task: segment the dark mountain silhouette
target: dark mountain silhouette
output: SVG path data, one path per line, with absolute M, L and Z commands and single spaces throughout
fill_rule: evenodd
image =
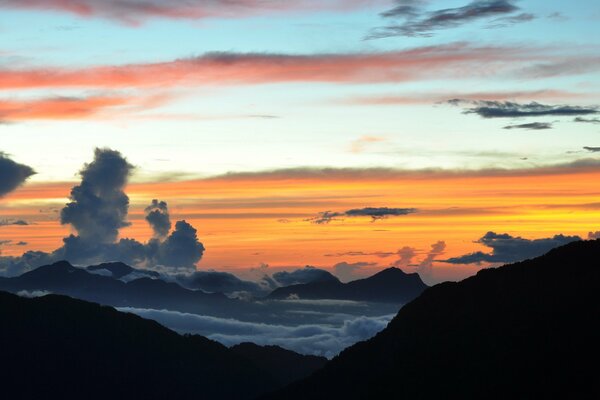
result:
M 427 287 L 416 273 L 408 274 L 397 268 L 388 268 L 368 278 L 352 281 L 348 283 L 343 283 L 338 280 L 332 280 L 318 281 L 279 288 L 273 291 L 267 298 L 274 299 L 298 298 L 303 299 L 330 299 L 379 302 L 402 304 L 412 300 L 424 291 Z
M 2 397 L 13 399 L 53 398 L 72 399 L 181 399 L 185 398 L 220 399 L 248 399 L 306 376 L 324 364 L 325 360 L 317 357 L 305 357 L 279 348 L 244 345 L 231 349 L 201 336 L 182 336 L 154 322 L 107 307 L 63 296 L 51 295 L 35 298 L 25 298 L 0 291 L 0 342 L 2 346 L 2 361 L 0 371 Z
M 575 242 L 553 250 L 542 257 L 494 269 L 484 269 L 475 276 L 458 283 L 443 283 L 426 290 L 422 295 L 402 308 L 386 329 L 372 339 L 350 347 L 310 377 L 262 399 L 363 399 L 508 398 L 600 398 L 600 386 L 597 378 L 600 329 L 600 240 Z
M 324 357 L 305 355 L 301 355 L 292 351 L 284 349 L 278 346 L 260 346 L 253 343 L 241 343 L 230 348 L 233 353 L 241 356 L 250 360 L 260 368 L 269 372 L 276 378 L 278 382 L 285 382 L 289 383 L 308 376 L 315 371 L 323 367 L 328 360 Z
M 64 260 L 53 264 L 41 267 L 17 277 L 0 279 L 0 289 L 15 293 L 26 291 L 48 291 L 55 294 L 61 294 L 85 300 L 118 307 L 152 308 L 177 310 L 186 312 L 219 314 L 224 313 L 233 308 L 238 303 L 221 294 L 208 294 L 201 291 L 188 290 L 175 283 L 166 282 L 159 279 L 142 278 L 127 282 L 89 272 L 82 268 L 75 267 Z M 117 264 L 111 264 L 116 265 L 115 272 L 125 268 Z
M 110 273 L 110 277 L 117 279 L 121 279 L 135 274 L 138 277 L 146 276 L 149 277 L 158 278 L 161 276 L 158 272 L 149 270 L 137 269 L 130 266 L 121 262 L 113 262 L 109 263 L 103 263 L 98 265 L 90 266 L 86 268 L 88 271 L 97 272 L 103 272 L 105 271 Z

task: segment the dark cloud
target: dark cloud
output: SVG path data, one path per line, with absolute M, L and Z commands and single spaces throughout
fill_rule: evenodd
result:
M 584 146 L 583 149 L 591 152 L 600 152 L 600 147 L 596 147 Z
M 600 231 L 595 231 L 597 232 L 589 232 L 588 234 L 588 238 L 589 240 L 593 240 L 600 239 Z
M 600 124 L 600 118 L 589 118 L 577 117 L 573 120 L 574 122 L 585 123 L 596 124 Z
M 365 217 L 363 216 L 371 217 L 373 221 L 390 217 L 406 215 L 417 212 L 417 210 L 413 208 L 400 208 L 378 207 L 365 207 L 367 208 L 352 209 L 342 212 L 337 212 L 327 211 L 319 213 L 319 216 L 308 219 L 308 220 L 316 224 L 326 224 L 335 220 L 340 220 L 344 217 Z
M 543 130 L 552 129 L 552 123 L 540 122 L 536 122 L 532 123 L 527 123 L 523 124 L 509 125 L 502 128 L 504 129 L 517 129 L 538 130 Z
M 371 39 L 399 36 L 418 37 L 428 37 L 433 35 L 434 31 L 457 27 L 473 21 L 496 17 L 500 17 L 492 21 L 492 27 L 506 26 L 510 24 L 528 21 L 535 17 L 531 14 L 523 13 L 518 15 L 507 16 L 520 10 L 513 0 L 473 0 L 466 6 L 429 11 L 425 10 L 426 1 L 410 0 L 396 0 L 396 7 L 380 14 L 383 18 L 395 20 L 394 22 L 386 26 L 373 29 L 366 38 Z M 505 14 L 507 17 L 502 18 Z
M 333 281 L 337 281 L 337 278 L 327 271 L 310 266 L 306 266 L 306 267 L 289 272 L 287 271 L 283 271 L 277 272 L 272 275 L 273 280 L 275 280 L 279 286 L 288 286 L 298 284 L 303 284 L 312 282 Z
M 166 202 L 153 199 L 151 204 L 145 209 L 146 213 L 147 213 L 145 218 L 152 228 L 154 232 L 154 238 L 162 238 L 166 237 L 171 229 L 171 225 L 170 218 L 168 211 L 168 207 Z
M 63 246 L 50 253 L 35 251 L 26 252 L 20 257 L 0 257 L 0 271 L 7 275 L 15 275 L 39 266 L 62 260 L 67 260 L 78 265 L 118 261 L 139 267 L 161 267 L 177 271 L 184 270 L 195 270 L 195 264 L 200 261 L 205 249 L 203 245 L 198 239 L 196 229 L 185 221 L 177 221 L 174 229 L 169 235 L 170 221 L 166 202 L 156 200 L 146 209 L 147 213 L 146 219 L 154 231 L 154 237 L 145 244 L 130 238 L 119 238 L 120 229 L 130 225 L 127 219 L 129 199 L 123 190 L 134 167 L 118 152 L 108 149 L 96 149 L 93 162 L 85 165 L 80 174 L 82 178 L 81 183 L 72 189 L 69 203 L 61 210 L 61 223 L 72 225 L 76 233 L 63 238 Z
M 531 240 L 520 237 L 514 237 L 508 234 L 498 234 L 494 232 L 488 232 L 480 239 L 475 243 L 479 243 L 491 249 L 491 253 L 485 253 L 480 251 L 444 260 L 444 262 L 455 264 L 479 264 L 484 262 L 489 263 L 507 263 L 516 262 L 540 256 L 555 248 L 571 242 L 581 240 L 580 236 L 567 236 L 560 234 L 550 238 L 535 239 Z
M 103 243 L 115 243 L 120 229 L 131 224 L 126 220 L 129 204 L 129 198 L 124 192 L 124 187 L 134 167 L 118 152 L 108 149 L 96 149 L 93 162 L 85 165 L 80 174 L 82 179 L 80 185 L 73 187 L 70 197 L 71 201 L 61 210 L 61 224 L 71 224 L 83 241 L 96 244 Z
M 406 246 L 398 250 L 397 254 L 399 257 L 395 262 L 394 260 L 393 266 L 403 269 L 405 269 L 410 266 L 414 258 L 417 254 L 416 249 Z
M 554 116 L 564 116 L 587 115 L 597 114 L 600 112 L 597 106 L 590 106 L 586 107 L 567 105 L 547 105 L 534 102 L 524 104 L 507 101 L 470 100 L 460 99 L 453 99 L 448 101 L 448 104 L 457 106 L 464 105 L 468 105 L 472 106 L 464 111 L 465 114 L 476 114 L 484 118 L 510 118 L 531 117 Z
M 2 197 L 14 190 L 22 184 L 31 176 L 36 172 L 30 167 L 26 165 L 20 164 L 12 160 L 4 153 L 0 151 L 0 197 Z
M 12 225 L 21 226 L 25 226 L 30 225 L 30 223 L 24 220 L 19 219 L 17 220 L 2 219 L 1 221 L 0 219 L 0 227 L 3 226 L 8 226 Z

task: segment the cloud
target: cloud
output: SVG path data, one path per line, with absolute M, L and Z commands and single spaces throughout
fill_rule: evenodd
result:
M 466 6 L 429 11 L 425 10 L 426 1 L 418 0 L 396 0 L 397 6 L 381 14 L 383 18 L 395 20 L 394 22 L 386 26 L 373 29 L 368 35 L 367 39 L 373 39 L 397 36 L 418 37 L 430 37 L 438 30 L 458 27 L 470 22 L 514 13 L 520 10 L 512 0 L 473 0 Z M 524 13 L 514 16 L 496 18 L 489 27 L 501 27 L 514 23 L 523 22 L 533 19 L 533 15 Z
M 166 237 L 171 229 L 171 224 L 170 217 L 168 211 L 168 207 L 166 202 L 153 199 L 151 204 L 145 208 L 146 213 L 147 213 L 145 218 L 152 228 L 154 232 L 154 237 L 158 239 Z
M 97 148 L 94 154 L 94 160 L 83 168 L 80 173 L 82 179 L 80 185 L 73 187 L 70 197 L 71 201 L 61 211 L 60 220 L 62 224 L 71 224 L 82 241 L 98 244 L 105 243 L 114 243 L 118 237 L 119 229 L 131 225 L 126 219 L 130 200 L 124 191 L 124 187 L 133 170 L 133 166 L 117 151 Z
M 600 152 L 600 147 L 596 147 L 584 146 L 583 149 L 591 152 Z
M 350 151 L 353 153 L 362 153 L 368 145 L 375 143 L 384 142 L 385 140 L 384 138 L 375 136 L 363 136 L 358 139 L 352 142 Z
M 17 163 L 11 159 L 4 153 L 0 151 L 0 198 L 11 192 L 21 185 L 31 176 L 35 174 L 35 171 L 30 167 L 26 165 Z
M 171 311 L 128 308 L 119 308 L 120 311 L 135 313 L 145 318 L 153 319 L 164 325 L 181 333 L 187 333 L 200 334 L 229 346 L 244 342 L 251 342 L 261 345 L 277 345 L 304 354 L 309 354 L 325 356 L 331 358 L 347 347 L 359 341 L 366 340 L 373 336 L 387 326 L 393 315 L 388 315 L 373 317 L 344 317 L 343 323 L 332 325 L 311 324 L 291 326 L 242 321 L 235 319 L 228 319 L 209 316 L 183 313 Z
M 540 256 L 555 248 L 571 242 L 581 240 L 580 236 L 566 236 L 561 234 L 548 238 L 535 239 L 531 240 L 520 237 L 514 237 L 508 234 L 498 234 L 494 232 L 488 232 L 476 242 L 491 249 L 491 253 L 486 253 L 479 251 L 461 256 L 448 259 L 442 261 L 453 264 L 479 264 L 484 262 L 489 263 L 507 263 L 516 262 Z
M 167 1 L 157 0 L 42 0 L 5 0 L 0 3 L 0 8 L 30 10 L 63 12 L 86 18 L 95 17 L 110 19 L 131 26 L 137 26 L 152 18 L 197 20 L 211 18 L 239 18 L 266 15 L 289 12 L 327 10 L 336 10 L 340 11 L 358 8 L 369 4 L 369 0 L 305 0 L 283 1 L 245 0 L 173 0 Z
M 416 272 L 418 273 L 420 277 L 427 279 L 431 278 L 433 274 L 433 264 L 440 255 L 444 254 L 446 247 L 446 243 L 443 241 L 439 241 L 431 245 L 431 248 L 424 259 L 418 264 Z
M 600 118 L 588 118 L 576 117 L 575 119 L 574 117 L 574 122 L 585 123 L 596 124 L 600 124 Z
M 332 221 L 344 219 L 342 217 L 371 217 L 372 221 L 373 222 L 377 220 L 395 216 L 401 216 L 411 214 L 417 212 L 417 210 L 413 208 L 400 208 L 378 207 L 364 207 L 366 208 L 352 209 L 342 212 L 334 212 L 330 211 L 320 212 L 317 217 L 306 219 L 316 224 L 327 224 Z
M 501 28 L 520 23 L 529 22 L 537 18 L 536 16 L 530 13 L 522 13 L 517 15 L 498 18 L 491 21 L 487 26 L 487 28 Z
M 600 239 L 600 231 L 595 231 L 597 232 L 589 232 L 588 234 L 588 238 L 589 240 L 593 240 Z
M 484 118 L 511 118 L 530 117 L 553 116 L 568 116 L 597 114 L 600 112 L 597 106 L 587 106 L 587 107 L 567 105 L 547 105 L 534 102 L 524 104 L 507 101 L 471 100 L 457 99 L 452 99 L 447 102 L 452 105 L 472 105 L 473 107 L 468 108 L 463 112 L 466 114 L 476 114 Z
M 145 243 L 129 238 L 119 238 L 119 233 L 122 228 L 131 225 L 127 220 L 129 198 L 123 191 L 134 168 L 118 151 L 107 149 L 95 149 L 94 160 L 80 171 L 81 183 L 72 188 L 69 202 L 61 211 L 60 218 L 61 224 L 70 224 L 77 233 L 63 238 L 63 246 L 50 253 L 38 251 L 28 251 L 20 257 L 1 257 L 0 268 L 6 275 L 15 275 L 39 266 L 62 260 L 67 260 L 75 264 L 87 264 L 118 261 L 139 267 L 160 267 L 172 270 L 195 270 L 195 265 L 202 258 L 205 248 L 198 238 L 196 229 L 185 220 L 177 221 L 171 234 L 165 227 L 170 225 L 167 203 L 156 200 L 147 210 L 147 219 L 156 236 Z
M 314 282 L 337 281 L 337 278 L 327 271 L 310 266 L 306 266 L 306 267 L 289 272 L 290 271 L 280 271 L 272 274 L 272 278 L 276 281 L 279 286 L 287 286 Z
M 348 282 L 353 280 L 358 279 L 364 276 L 364 267 L 376 266 L 376 263 L 368 262 L 357 262 L 353 263 L 341 262 L 334 265 L 334 274 L 343 282 Z
M 3 121 L 11 122 L 37 119 L 54 120 L 81 119 L 90 117 L 111 109 L 139 102 L 139 99 L 135 99 L 127 97 L 112 96 L 110 97 L 58 97 L 30 100 L 0 100 L 0 116 Z
M 43 290 L 35 290 L 31 291 L 24 290 L 17 292 L 17 295 L 23 297 L 32 298 L 45 296 L 51 294 L 52 294 L 52 292 Z
M 192 57 L 151 63 L 116 65 L 104 65 L 76 68 L 49 66 L 37 68 L 14 68 L 0 67 L 0 89 L 81 88 L 101 90 L 131 88 L 156 88 L 228 85 L 250 85 L 280 83 L 322 82 L 329 83 L 358 83 L 401 82 L 443 77 L 472 77 L 477 74 L 482 63 L 486 65 L 485 73 L 502 70 L 517 70 L 536 61 L 548 60 L 547 49 L 490 46 L 484 47 L 475 47 L 467 43 L 451 43 L 442 45 L 419 47 L 403 50 L 384 52 L 328 53 L 306 54 L 212 52 Z
M 20 219 L 16 220 L 2 219 L 0 221 L 0 227 L 5 226 L 12 226 L 10 225 L 17 226 L 25 226 L 30 225 L 30 223 L 24 220 Z
M 509 125 L 502 128 L 504 129 L 518 129 L 539 130 L 543 130 L 552 129 L 552 123 L 540 122 L 536 122 L 532 123 L 527 123 L 523 124 Z
M 395 262 L 394 260 L 393 266 L 404 269 L 411 265 L 412 261 L 417 254 L 416 250 L 413 247 L 406 246 L 400 249 L 399 249 L 397 253 L 399 257 Z

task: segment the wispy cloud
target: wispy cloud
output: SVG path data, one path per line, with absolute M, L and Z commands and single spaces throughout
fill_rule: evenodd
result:
M 511 130 L 512 129 L 516 129 L 537 130 L 545 130 L 552 129 L 552 123 L 542 122 L 534 122 L 532 123 L 528 123 L 512 125 L 505 126 L 503 129 Z
M 457 99 L 448 100 L 449 104 L 458 106 L 465 105 L 470 106 L 465 109 L 464 114 L 476 114 L 484 118 L 510 118 L 531 117 L 554 116 L 569 116 L 598 114 L 600 111 L 597 106 L 552 105 L 548 105 L 534 102 L 524 104 L 506 101 L 471 100 Z
M 444 29 L 454 28 L 473 21 L 495 18 L 491 23 L 490 27 L 500 27 L 531 20 L 535 18 L 532 14 L 524 13 L 517 15 L 512 15 L 520 10 L 513 0 L 474 0 L 462 7 L 433 10 L 427 10 L 426 6 L 429 2 L 421 0 L 396 0 L 397 6 L 381 14 L 382 18 L 394 20 L 393 22 L 385 26 L 373 29 L 368 35 L 367 39 L 373 39 L 397 36 L 420 37 L 426 37 L 433 36 L 436 31 Z
M 399 216 L 411 214 L 417 212 L 417 210 L 413 208 L 400 208 L 378 207 L 365 207 L 367 208 L 352 209 L 342 212 L 338 212 L 326 211 L 322 212 L 317 216 L 307 220 L 316 224 L 327 224 L 332 221 L 340 220 L 346 217 L 370 217 L 373 222 L 378 220 L 395 216 Z
M 64 12 L 86 18 L 96 17 L 114 20 L 132 26 L 138 26 L 150 18 L 171 19 L 182 19 L 194 20 L 210 18 L 242 18 L 277 13 L 285 13 L 303 11 L 307 12 L 325 10 L 349 10 L 369 5 L 373 1 L 363 0 L 297 0 L 293 1 L 277 0 L 272 1 L 256 0 L 175 0 L 166 1 L 160 0 L 31 0 L 24 1 L 18 0 L 5 0 L 0 3 L 0 8 L 11 9 Z

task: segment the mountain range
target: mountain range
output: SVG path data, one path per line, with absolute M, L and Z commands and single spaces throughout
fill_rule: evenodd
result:
M 360 301 L 381 302 L 403 304 L 415 298 L 428 287 L 416 273 L 406 274 L 401 269 L 390 267 L 368 278 L 342 283 L 337 278 L 315 281 L 303 284 L 298 284 L 275 289 L 267 298 L 272 299 L 286 299 L 290 298 L 309 299 L 330 299 Z
M 0 371 L 3 397 L 9 399 L 58 398 L 65 399 L 106 399 L 115 398 L 168 399 L 198 398 L 207 399 L 249 399 L 309 374 L 324 365 L 326 358 L 311 356 L 304 356 L 273 346 L 261 347 L 250 343 L 229 348 L 201 336 L 191 335 L 182 336 L 152 321 L 108 307 L 63 296 L 51 295 L 34 298 L 26 298 L 0 291 L 0 342 L 2 346 L 2 361 Z
M 600 262 L 600 240 L 575 242 L 553 250 L 541 257 L 497 268 L 483 269 L 474 276 L 457 283 L 449 282 L 436 285 L 426 290 L 416 299 L 403 307 L 384 330 L 371 339 L 351 346 L 310 377 L 261 398 L 265 400 L 355 399 L 518 398 L 599 398 L 597 357 L 600 352 Z

